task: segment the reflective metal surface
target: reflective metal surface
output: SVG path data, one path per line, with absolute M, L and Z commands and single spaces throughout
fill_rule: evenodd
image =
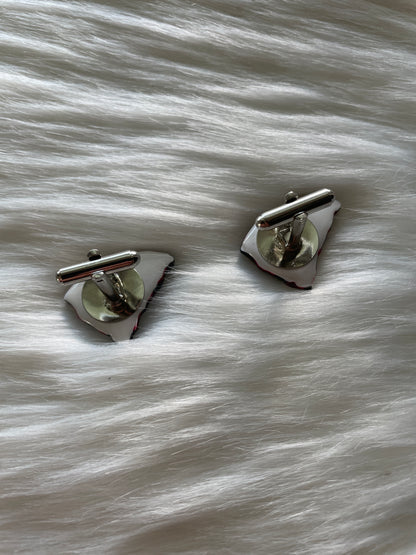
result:
M 276 228 L 257 232 L 257 247 L 262 257 L 270 264 L 277 267 L 282 266 L 286 268 L 296 268 L 304 266 L 310 262 L 317 252 L 319 239 L 316 229 L 310 221 L 305 221 L 304 226 L 303 233 L 297 238 L 294 247 L 290 248 L 290 237 L 292 232 L 291 225 L 288 224 L 284 229 Z
M 58 271 L 56 276 L 58 281 L 62 283 L 76 283 L 87 279 L 91 279 L 93 274 L 97 272 L 101 272 L 112 273 L 132 268 L 139 262 L 140 258 L 139 254 L 135 251 L 125 251 L 112 255 L 98 258 L 100 252 L 93 248 L 94 256 L 91 256 L 92 260 L 63 268 Z M 88 254 L 91 255 L 92 251 Z
M 291 191 L 288 193 L 289 197 L 284 205 L 263 213 L 256 221 L 256 226 L 260 229 L 266 229 L 280 225 L 288 221 L 300 212 L 310 212 L 329 204 L 334 201 L 335 197 L 334 193 L 328 189 L 322 189 L 315 192 L 299 198 L 295 199 L 293 198 L 297 195 Z
M 305 212 L 302 212 L 293 217 L 291 224 L 288 237 L 286 240 L 285 251 L 288 253 L 293 253 L 294 256 L 299 252 L 302 247 L 302 239 L 307 221 L 308 217 Z
M 107 295 L 97 286 L 97 282 L 92 280 L 85 283 L 82 292 L 82 303 L 87 312 L 95 319 L 105 322 L 110 322 L 119 319 L 125 319 L 134 313 L 144 296 L 144 282 L 135 270 L 127 270 L 122 272 L 108 276 L 103 274 L 108 280 L 112 280 L 115 276 L 118 283 L 114 286 L 119 288 L 120 294 L 115 298 L 111 298 Z

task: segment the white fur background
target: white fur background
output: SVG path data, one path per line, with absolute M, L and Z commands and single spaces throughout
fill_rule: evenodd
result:
M 408 554 L 416 553 L 414 286 L 415 76 L 416 3 L 412 0 L 166 0 L 0 0 L 0 70 L 2 207 L 0 217 L 1 265 L 1 487 L 0 552 L 7 554 Z M 108 254 L 128 248 L 163 250 L 175 255 L 176 266 L 145 315 L 135 340 L 116 344 L 76 319 L 63 300 L 65 289 L 54 281 L 57 268 L 82 261 L 93 246 Z M 241 241 L 258 214 L 279 204 L 290 187 L 304 194 L 322 187 L 332 187 L 342 204 L 322 253 L 313 291 L 297 291 L 261 271 L 239 253 Z

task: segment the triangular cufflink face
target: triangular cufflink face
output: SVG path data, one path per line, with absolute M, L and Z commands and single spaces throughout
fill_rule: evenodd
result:
M 241 252 L 251 258 L 259 268 L 284 280 L 288 285 L 302 289 L 310 289 L 316 274 L 318 256 L 325 241 L 328 232 L 332 225 L 334 216 L 341 206 L 331 191 L 327 189 L 323 189 L 299 199 L 296 194 L 291 192 L 286 195 L 286 203 L 282 206 L 264 213 L 256 221 L 255 225 L 250 229 L 241 246 Z
M 97 259 L 95 263 L 96 268 L 88 269 L 91 264 L 87 263 L 63 269 L 58 272 L 58 279 L 64 283 L 69 281 L 60 278 L 71 274 L 71 280 L 80 282 L 76 283 L 69 289 L 64 298 L 73 307 L 79 318 L 99 331 L 109 336 L 115 341 L 120 341 L 132 338 L 138 327 L 140 317 L 146 309 L 150 300 L 161 283 L 167 271 L 175 263 L 173 258 L 170 254 L 151 251 L 128 251 L 115 255 Z M 133 263 L 115 270 L 115 257 L 122 258 L 123 254 L 125 259 L 135 257 Z

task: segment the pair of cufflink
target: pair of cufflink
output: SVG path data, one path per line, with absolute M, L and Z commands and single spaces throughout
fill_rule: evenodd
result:
M 113 255 L 102 257 L 98 250 L 94 249 L 88 253 L 89 261 L 60 269 L 57 273 L 57 281 L 72 285 L 64 297 L 67 302 L 73 306 L 79 318 L 116 341 L 132 338 L 138 327 L 139 320 L 155 291 L 174 262 L 173 257 L 166 253 L 147 251 L 125 251 Z M 341 206 L 330 189 L 322 189 L 302 197 L 291 191 L 285 195 L 285 204 L 261 214 L 246 236 L 241 247 L 241 252 L 251 258 L 259 268 L 282 279 L 289 285 L 302 289 L 310 289 L 316 273 L 317 259 L 336 213 Z

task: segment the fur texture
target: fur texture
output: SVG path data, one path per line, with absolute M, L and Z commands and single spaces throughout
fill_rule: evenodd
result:
M 415 39 L 416 7 L 412 0 L 291 0 L 115 1 L 3 0 L 0 4 L 1 38 L 2 169 L 1 252 L 2 297 L 1 370 L 1 552 L 41 554 L 407 554 L 416 554 L 414 306 Z M 115 344 L 77 320 L 63 301 L 64 290 L 53 278 L 59 267 L 82 261 L 93 246 L 108 254 L 129 248 L 167 251 L 176 257 L 176 266 L 144 317 L 135 340 Z M 320 258 L 313 291 L 298 291 L 261 272 L 238 252 L 243 238 L 258 214 L 279 204 L 290 187 L 303 194 L 328 185 L 342 204 Z

